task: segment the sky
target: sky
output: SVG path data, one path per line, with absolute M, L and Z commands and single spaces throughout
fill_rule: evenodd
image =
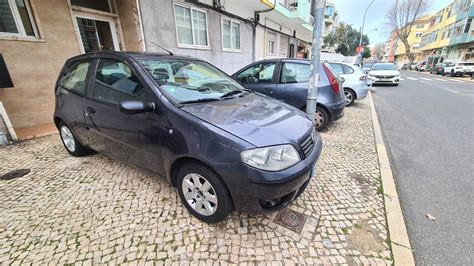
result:
M 370 42 L 370 47 L 376 44 L 385 42 L 390 33 L 386 26 L 383 23 L 386 22 L 385 15 L 387 11 L 394 2 L 396 0 L 375 0 L 367 12 L 364 29 L 364 34 L 368 34 Z M 365 10 L 372 0 L 328 0 L 335 4 L 335 8 L 339 11 L 341 21 L 347 24 L 351 24 L 355 28 L 360 29 L 362 22 Z M 432 5 L 429 12 L 437 12 L 453 1 L 451 0 L 431 0 Z M 373 30 L 377 28 L 377 31 Z

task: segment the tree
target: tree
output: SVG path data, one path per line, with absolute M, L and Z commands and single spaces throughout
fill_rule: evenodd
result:
M 364 46 L 364 51 L 363 58 L 370 58 L 371 56 L 371 50 L 370 48 L 366 46 L 365 48 Z
M 404 45 L 406 54 L 409 59 L 411 65 L 416 57 L 410 52 L 410 45 L 408 41 L 408 38 L 416 21 L 426 14 L 431 4 L 430 0 L 395 0 L 394 4 L 390 8 L 387 12 L 386 16 L 388 21 L 388 24 L 392 31 L 396 32 L 400 40 Z
M 355 29 L 350 25 L 345 24 L 341 23 L 338 27 L 334 33 L 330 33 L 324 37 L 324 44 L 322 48 L 335 47 L 336 52 L 340 53 L 345 56 L 355 55 L 358 44 L 360 33 L 361 32 Z M 365 46 L 369 44 L 369 40 L 367 35 L 363 35 L 362 41 L 362 45 Z

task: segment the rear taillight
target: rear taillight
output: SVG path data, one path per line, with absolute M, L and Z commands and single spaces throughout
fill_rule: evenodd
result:
M 367 76 L 365 75 L 363 76 L 362 76 L 358 79 L 362 81 L 364 80 L 367 80 Z
M 328 78 L 330 84 L 332 88 L 336 95 L 340 94 L 339 93 L 339 83 L 337 79 L 333 73 L 327 66 L 326 64 L 323 64 L 323 68 Z

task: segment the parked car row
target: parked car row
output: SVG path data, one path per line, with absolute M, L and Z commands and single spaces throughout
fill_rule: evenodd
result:
M 473 75 L 474 71 L 474 62 L 459 62 L 455 63 L 451 62 L 443 62 L 435 64 L 429 64 L 425 61 L 412 64 L 404 64 L 402 67 L 403 70 L 409 70 L 407 69 L 418 71 L 429 71 L 431 74 L 442 75 L 444 76 L 447 75 L 454 77 L 458 76 L 461 77 L 465 75 L 469 75 L 469 76 Z
M 223 220 L 234 209 L 248 211 L 273 211 L 285 207 L 301 195 L 310 181 L 322 148 L 322 142 L 318 132 L 331 122 L 343 116 L 345 106 L 352 104 L 354 100 L 366 97 L 368 91 L 367 76 L 362 69 L 346 63 L 322 62 L 319 66 L 318 98 L 316 119 L 312 122 L 305 113 L 311 62 L 307 60 L 281 59 L 259 61 L 247 66 L 230 76 L 203 60 L 166 54 L 152 54 L 116 52 L 98 52 L 80 55 L 67 60 L 55 85 L 55 107 L 54 120 L 65 148 L 73 156 L 84 156 L 94 152 L 100 152 L 119 160 L 136 165 L 162 176 L 176 188 L 185 207 L 197 218 L 210 224 Z

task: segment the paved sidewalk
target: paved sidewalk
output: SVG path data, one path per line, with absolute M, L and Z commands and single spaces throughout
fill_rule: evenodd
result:
M 7 181 L 0 181 L 0 264 L 20 263 L 53 264 L 75 263 L 84 264 L 136 262 L 141 263 L 153 262 L 166 263 L 185 261 L 244 263 L 267 263 L 276 261 L 291 263 L 391 264 L 392 260 L 387 238 L 387 231 L 378 164 L 368 98 L 346 109 L 344 118 L 335 123 L 322 133 L 324 144 L 323 153 L 318 166 L 317 178 L 313 178 L 305 193 L 288 208 L 298 213 L 284 212 L 253 216 L 246 214 L 233 213 L 230 218 L 216 225 L 207 225 L 192 217 L 181 204 L 176 190 L 165 182 L 142 170 L 120 163 L 100 154 L 79 158 L 70 157 L 62 146 L 57 134 L 23 142 L 0 149 L 0 175 L 15 169 L 30 168 L 32 172 L 23 177 Z M 295 232 L 279 224 L 286 224 Z M 283 217 L 283 223 L 274 220 Z

